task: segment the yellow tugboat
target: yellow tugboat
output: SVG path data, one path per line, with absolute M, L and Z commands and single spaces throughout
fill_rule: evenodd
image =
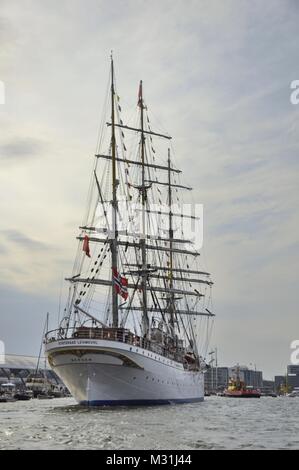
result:
M 238 366 L 236 372 L 236 377 L 234 378 L 230 378 L 229 380 L 228 387 L 224 392 L 224 396 L 226 397 L 245 398 L 259 398 L 261 397 L 261 393 L 259 389 L 255 389 L 252 387 L 247 387 L 245 383 L 245 382 L 240 380 L 239 370 Z

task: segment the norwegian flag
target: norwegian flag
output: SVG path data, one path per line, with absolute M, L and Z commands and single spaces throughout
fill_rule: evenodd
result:
M 125 300 L 127 300 L 128 296 L 128 290 L 127 288 L 128 284 L 128 280 L 124 277 L 121 276 L 118 272 L 116 268 L 112 268 L 113 280 L 113 284 L 116 292 Z

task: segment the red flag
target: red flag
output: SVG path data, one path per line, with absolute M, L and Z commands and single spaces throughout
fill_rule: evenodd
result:
M 82 248 L 86 255 L 87 256 L 90 258 L 91 257 L 90 254 L 89 242 L 89 238 L 86 234 L 83 241 L 83 248 Z
M 128 287 L 128 282 L 126 278 L 121 276 L 120 275 L 117 271 L 116 268 L 112 268 L 113 278 L 113 282 L 115 290 L 124 300 L 127 300 L 128 296 L 128 292 L 127 285 Z

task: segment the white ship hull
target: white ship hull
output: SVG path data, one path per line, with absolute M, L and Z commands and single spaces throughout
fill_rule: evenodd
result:
M 202 371 L 192 371 L 184 369 L 182 364 L 148 350 L 123 343 L 107 340 L 68 339 L 64 340 L 54 340 L 46 345 L 46 354 L 52 368 L 63 381 L 79 404 L 100 406 L 107 405 L 145 405 L 196 402 L 204 400 L 204 379 Z

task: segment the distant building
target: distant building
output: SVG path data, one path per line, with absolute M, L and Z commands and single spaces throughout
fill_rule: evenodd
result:
M 239 372 L 240 380 L 245 382 L 246 386 L 251 386 L 257 388 L 262 389 L 263 385 L 263 375 L 261 371 L 252 370 L 245 366 L 235 366 L 230 368 L 226 367 L 210 367 L 205 374 L 205 392 L 208 393 L 222 391 L 228 386 L 229 378 L 234 377 L 237 371 L 237 367 L 239 367 Z
M 287 368 L 287 385 L 292 389 L 290 390 L 298 389 L 299 391 L 299 365 L 288 365 Z
M 228 367 L 210 367 L 204 375 L 205 383 L 205 391 L 206 393 L 210 393 L 216 391 L 222 391 L 227 387 L 229 378 L 229 371 Z
M 281 390 L 285 385 L 286 381 L 286 377 L 282 375 L 278 375 L 280 376 L 275 376 L 274 381 L 274 389 L 276 393 L 279 393 Z
M 12 355 L 6 354 L 4 358 L 4 363 L 0 363 L 0 383 L 11 382 L 21 386 L 25 385 L 27 377 L 31 374 L 35 373 L 37 367 L 38 361 L 37 357 L 30 356 Z M 45 377 L 47 377 L 52 383 L 57 384 L 61 384 L 61 382 L 57 375 L 49 368 L 48 364 L 45 364 L 45 359 L 41 357 L 39 364 L 39 370 L 42 370 Z
M 274 391 L 275 385 L 274 381 L 268 380 L 263 380 L 263 384 L 261 388 L 262 393 L 273 393 Z
M 241 366 L 237 365 L 229 369 L 229 376 L 232 377 L 236 376 L 237 368 L 239 368 L 239 372 L 240 380 L 245 382 L 246 386 L 257 388 L 261 389 L 263 386 L 263 375 L 262 371 L 252 370 L 250 369 L 246 366 Z

